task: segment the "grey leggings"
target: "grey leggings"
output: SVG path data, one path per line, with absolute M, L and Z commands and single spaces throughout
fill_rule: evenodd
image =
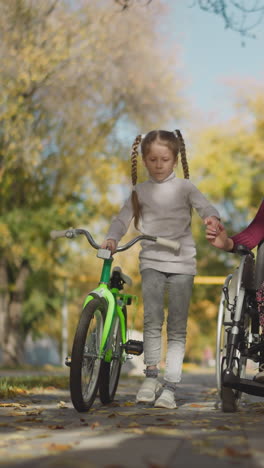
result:
M 160 272 L 153 269 L 146 269 L 142 271 L 142 288 L 144 307 L 144 361 L 147 366 L 153 366 L 159 364 L 161 357 L 161 335 L 164 318 L 164 298 L 166 287 L 168 288 L 168 309 L 167 332 L 167 350 L 165 376 L 164 377 L 166 381 L 175 383 L 180 382 L 185 348 L 188 311 L 192 291 L 193 279 L 193 275 L 175 274 Z

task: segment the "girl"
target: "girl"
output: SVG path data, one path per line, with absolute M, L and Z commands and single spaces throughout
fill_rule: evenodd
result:
M 179 130 L 172 131 L 154 130 L 145 135 L 138 135 L 133 143 L 131 157 L 133 191 L 118 215 L 114 218 L 102 247 L 111 249 L 113 254 L 119 241 L 126 232 L 132 219 L 134 218 L 135 227 L 145 234 L 153 235 L 180 242 L 180 251 L 178 256 L 169 248 L 143 241 L 140 256 L 140 270 L 142 277 L 142 286 L 144 309 L 144 361 L 146 365 L 145 378 L 137 394 L 136 402 L 155 403 L 155 407 L 176 408 L 175 393 L 176 385 L 181 379 L 182 366 L 185 348 L 187 317 L 194 276 L 196 274 L 195 247 L 191 231 L 191 212 L 194 207 L 205 223 L 217 231 L 220 217 L 218 212 L 189 180 L 189 173 L 184 140 Z M 164 298 L 165 288 L 168 288 L 167 352 L 164 382 L 160 396 L 156 400 L 156 394 L 161 386 L 158 380 L 158 366 L 161 355 L 161 334 L 164 317 Z M 149 180 L 137 185 L 137 167 L 138 147 L 140 143 L 143 161 L 149 175 Z M 174 173 L 174 168 L 177 164 L 179 150 L 185 179 L 177 178 Z

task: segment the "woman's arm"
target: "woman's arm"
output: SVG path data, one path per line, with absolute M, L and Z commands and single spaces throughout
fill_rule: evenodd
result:
M 221 223 L 220 226 L 220 232 L 217 236 L 216 230 L 211 226 L 207 224 L 206 231 L 206 237 L 209 242 L 214 246 L 223 250 L 229 251 L 233 251 L 236 245 L 242 244 L 251 249 L 257 246 L 264 238 L 264 200 L 263 200 L 257 213 L 255 217 L 249 226 L 239 233 L 229 238 L 224 227 Z
M 251 249 L 257 246 L 264 238 L 264 200 L 263 200 L 255 217 L 248 227 L 241 232 L 231 237 L 235 245 L 241 244 L 246 246 Z

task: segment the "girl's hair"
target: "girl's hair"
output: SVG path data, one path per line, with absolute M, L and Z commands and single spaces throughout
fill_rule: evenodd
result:
M 150 131 L 146 136 L 138 135 L 133 142 L 131 154 L 131 175 L 133 188 L 132 195 L 132 204 L 134 216 L 134 224 L 137 229 L 141 213 L 141 208 L 135 187 L 137 182 L 137 169 L 138 147 L 141 142 L 141 148 L 142 158 L 144 159 L 150 151 L 151 145 L 152 143 L 157 142 L 169 148 L 174 156 L 176 162 L 178 157 L 178 153 L 180 152 L 184 178 L 189 179 L 189 169 L 186 154 L 185 143 L 180 130 L 177 129 L 173 132 L 162 130 L 156 130 Z

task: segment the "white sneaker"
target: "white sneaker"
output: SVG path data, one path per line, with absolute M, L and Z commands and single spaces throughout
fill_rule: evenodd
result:
M 264 385 L 264 363 L 262 363 L 259 367 L 259 372 L 255 375 L 254 380 L 259 383 L 263 383 Z
M 156 396 L 156 392 L 161 388 L 161 384 L 158 380 L 157 378 L 146 377 L 141 386 L 137 394 L 136 398 L 136 402 L 151 403 L 155 401 Z
M 154 405 L 155 407 L 164 408 L 173 409 L 177 408 L 177 404 L 176 404 L 174 392 L 171 391 L 165 388 L 162 392 L 158 399 L 156 401 Z

